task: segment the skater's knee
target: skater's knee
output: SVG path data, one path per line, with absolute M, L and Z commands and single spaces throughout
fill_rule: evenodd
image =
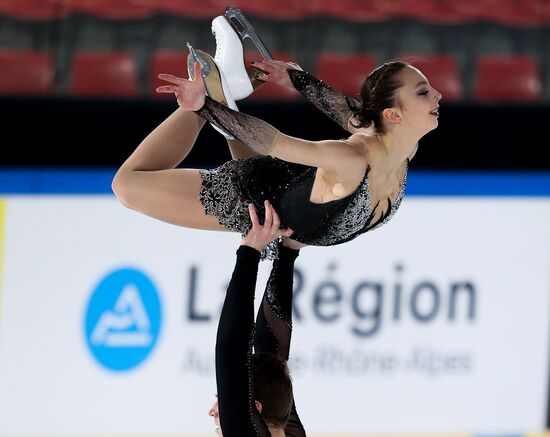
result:
M 115 175 L 112 181 L 111 186 L 113 192 L 119 201 L 127 207 L 131 207 L 131 198 L 132 172 L 128 170 L 120 169 Z

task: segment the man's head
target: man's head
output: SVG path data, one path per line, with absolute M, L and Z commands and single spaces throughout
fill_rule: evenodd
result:
M 252 355 L 253 389 L 253 395 L 255 400 L 261 404 L 258 408 L 262 417 L 267 424 L 277 427 L 285 427 L 291 411 L 293 398 L 292 383 L 286 361 L 281 360 L 271 353 L 258 353 Z
M 271 353 L 258 353 L 252 355 L 251 360 L 253 397 L 255 401 L 257 409 L 268 426 L 278 428 L 284 428 L 288 421 L 292 406 L 293 398 L 292 383 L 286 361 L 281 360 Z M 216 433 L 221 436 L 218 406 L 217 398 L 209 411 L 209 415 L 212 416 L 217 427 Z

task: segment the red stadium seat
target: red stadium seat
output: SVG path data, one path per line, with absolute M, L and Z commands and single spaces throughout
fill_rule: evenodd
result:
M 521 0 L 521 6 L 528 14 L 538 16 L 541 21 L 540 25 L 549 24 L 550 22 L 550 3 L 546 0 Z
M 372 56 L 361 54 L 354 54 L 332 53 L 328 52 L 322 54 L 317 58 L 315 70 L 315 75 L 332 87 L 352 97 L 359 97 L 361 86 L 367 76 L 376 66 L 376 61 Z
M 258 100 L 292 100 L 298 98 L 300 95 L 295 89 L 282 87 L 271 83 L 267 83 L 253 92 L 249 99 Z M 273 59 L 284 61 L 293 61 L 292 56 L 286 53 L 276 52 L 272 52 Z M 252 60 L 261 60 L 262 58 L 260 54 L 256 52 L 246 52 L 245 57 L 246 61 L 246 65 L 249 65 Z
M 408 18 L 443 24 L 459 24 L 464 22 L 464 16 L 450 8 L 439 0 L 394 0 L 386 3 L 388 12 L 398 18 Z
M 114 1 L 110 0 L 63 0 L 63 3 L 69 12 L 93 16 L 101 19 L 122 20 L 134 20 L 145 19 L 151 17 L 154 10 L 153 5 L 155 0 L 118 0 Z
M 395 57 L 410 63 L 421 71 L 427 78 L 432 86 L 442 94 L 445 101 L 457 101 L 463 99 L 464 95 L 464 90 L 459 71 L 456 61 L 452 56 L 443 54 L 419 55 L 408 53 L 404 53 Z
M 542 23 L 542 16 L 534 11 L 521 1 L 511 0 L 443 0 L 445 6 L 449 9 L 463 16 L 469 21 L 489 21 L 507 25 L 518 26 L 537 26 Z
M 120 52 L 77 52 L 73 58 L 70 75 L 69 88 L 69 94 L 75 96 L 128 97 L 136 96 L 138 93 L 138 74 L 136 65 L 134 60 L 130 55 Z
M 307 2 L 292 0 L 265 0 L 261 1 L 253 0 L 234 0 L 230 4 L 241 9 L 244 14 L 248 15 L 261 17 L 269 19 L 286 20 L 298 20 L 306 18 L 310 15 L 310 10 L 308 7 Z
M 388 10 L 386 2 L 375 0 L 336 0 L 332 1 L 320 0 L 311 0 L 309 8 L 312 14 L 321 15 L 338 18 L 350 21 L 361 22 L 377 22 L 390 19 L 393 15 L 392 11 Z
M 47 53 L 35 51 L 16 51 L 2 50 L 0 53 L 0 94 L 19 95 L 47 95 L 52 93 L 54 89 L 54 71 L 52 59 Z
M 27 20 L 51 20 L 65 17 L 67 11 L 63 3 L 58 0 L 0 0 L 0 15 L 3 15 L 18 19 Z
M 224 0 L 203 0 L 199 1 L 195 0 L 153 0 L 157 11 L 162 13 L 195 19 L 206 19 L 210 20 L 219 15 L 223 14 L 228 4 L 228 2 Z
M 161 98 L 165 97 L 174 98 L 173 95 L 162 93 L 156 93 L 155 90 L 158 86 L 167 84 L 167 83 L 157 78 L 158 74 L 163 73 L 172 74 L 179 77 L 188 77 L 187 70 L 187 61 L 188 51 L 173 51 L 164 50 L 153 53 L 150 65 L 150 91 L 153 96 Z
M 534 59 L 527 56 L 518 55 L 514 56 L 498 56 L 486 55 L 478 58 L 476 68 L 476 73 L 474 95 L 475 99 L 481 101 L 496 101 L 527 102 L 538 101 L 542 96 L 542 84 L 538 69 Z
M 531 10 L 519 1 L 510 0 L 502 1 L 498 1 L 498 4 L 493 2 L 493 4 L 488 0 L 484 0 L 488 3 L 486 8 L 481 14 L 481 18 L 490 21 L 506 25 L 531 27 L 540 26 L 543 22 L 543 16 Z

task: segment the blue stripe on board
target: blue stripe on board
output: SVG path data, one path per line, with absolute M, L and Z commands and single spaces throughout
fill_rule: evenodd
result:
M 408 177 L 407 190 L 407 195 L 420 196 L 550 196 L 550 172 L 451 172 L 417 171 L 411 170 Z M 56 194 L 61 195 L 83 195 L 100 194 L 107 195 L 112 194 L 111 187 L 111 182 L 116 170 L 108 169 L 0 169 L 0 195 Z
M 411 171 L 408 178 L 407 195 L 448 196 L 459 196 L 463 195 L 472 196 L 550 196 L 550 172 L 437 172 Z
M 111 169 L 40 169 L 24 170 L 0 169 L 0 194 L 57 194 L 61 195 L 82 194 L 112 194 L 111 186 L 111 182 L 117 170 Z

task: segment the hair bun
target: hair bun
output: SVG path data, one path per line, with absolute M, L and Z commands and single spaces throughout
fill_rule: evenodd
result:
M 396 104 L 396 91 L 402 84 L 397 74 L 409 64 L 399 61 L 392 61 L 384 64 L 372 71 L 363 83 L 361 90 L 362 110 L 355 116 L 359 123 L 356 127 L 370 127 L 374 124 L 376 131 L 380 133 L 384 133 L 384 126 L 382 120 L 382 111 L 386 108 L 390 108 Z

